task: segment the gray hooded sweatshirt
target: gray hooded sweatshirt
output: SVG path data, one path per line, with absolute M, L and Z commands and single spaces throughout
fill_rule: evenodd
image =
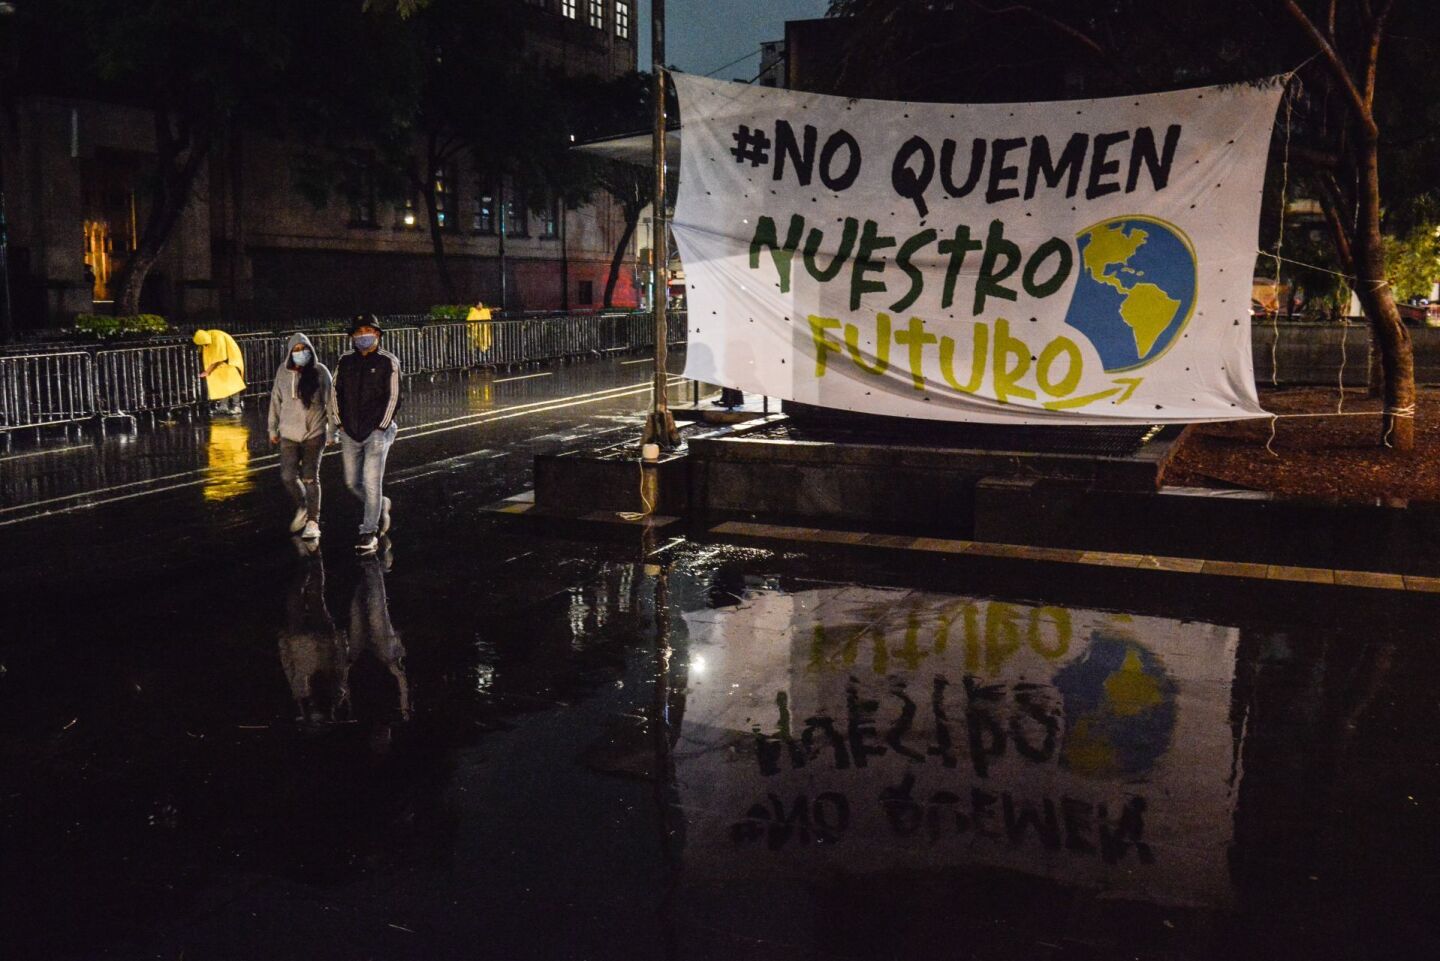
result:
M 316 391 L 307 408 L 299 393 L 299 380 L 301 371 L 289 367 L 289 356 L 297 344 L 303 344 L 314 354 L 314 347 L 304 333 L 296 333 L 289 340 L 286 350 L 286 360 L 276 372 L 269 410 L 269 434 L 297 443 L 323 436 L 328 428 L 327 413 L 332 387 L 331 372 L 315 356 L 311 362 L 320 378 Z

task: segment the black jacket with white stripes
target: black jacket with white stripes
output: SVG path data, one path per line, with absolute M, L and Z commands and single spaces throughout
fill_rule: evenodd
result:
M 334 383 L 331 395 L 333 407 L 332 417 L 353 440 L 363 441 L 374 431 L 388 429 L 399 407 L 401 398 L 400 363 L 397 357 L 381 347 L 368 354 L 353 350 L 340 358 L 334 373 Z

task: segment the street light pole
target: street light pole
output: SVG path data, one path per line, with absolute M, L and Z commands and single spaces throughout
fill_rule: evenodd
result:
M 667 337 L 668 277 L 668 237 L 666 191 L 666 76 L 664 68 L 665 0 L 652 0 L 652 67 L 654 74 L 654 119 L 652 152 L 655 178 L 652 256 L 652 280 L 655 329 L 655 364 L 652 408 L 646 420 L 642 444 L 654 443 L 665 449 L 673 449 L 679 445 L 680 438 L 668 406 Z
M 502 179 L 498 195 L 499 241 L 500 281 L 501 285 L 501 309 L 502 313 L 509 310 L 508 297 L 508 286 L 506 252 L 507 221 L 506 212 L 508 204 L 505 186 Z

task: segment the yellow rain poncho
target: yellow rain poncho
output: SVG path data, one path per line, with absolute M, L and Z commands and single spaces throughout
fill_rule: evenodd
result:
M 484 352 L 489 350 L 493 343 L 493 339 L 490 321 L 492 320 L 492 309 L 480 302 L 470 308 L 466 317 L 472 344 L 477 351 Z
M 244 391 L 246 386 L 244 379 L 244 359 L 239 346 L 232 336 L 220 330 L 197 330 L 192 341 L 201 348 L 201 371 L 209 370 L 212 365 L 218 364 L 205 379 L 209 399 L 213 401 L 227 398 Z

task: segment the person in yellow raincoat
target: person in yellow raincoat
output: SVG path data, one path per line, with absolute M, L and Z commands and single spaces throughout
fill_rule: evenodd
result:
M 228 334 L 220 330 L 197 330 L 192 341 L 201 348 L 201 376 L 206 382 L 208 398 L 215 403 L 215 410 L 238 415 L 242 412 L 242 396 L 246 386 L 244 378 L 244 358 L 238 343 Z
M 493 343 L 491 324 L 492 316 L 492 309 L 480 301 L 469 309 L 466 319 L 472 344 L 477 351 L 483 353 L 489 351 Z

